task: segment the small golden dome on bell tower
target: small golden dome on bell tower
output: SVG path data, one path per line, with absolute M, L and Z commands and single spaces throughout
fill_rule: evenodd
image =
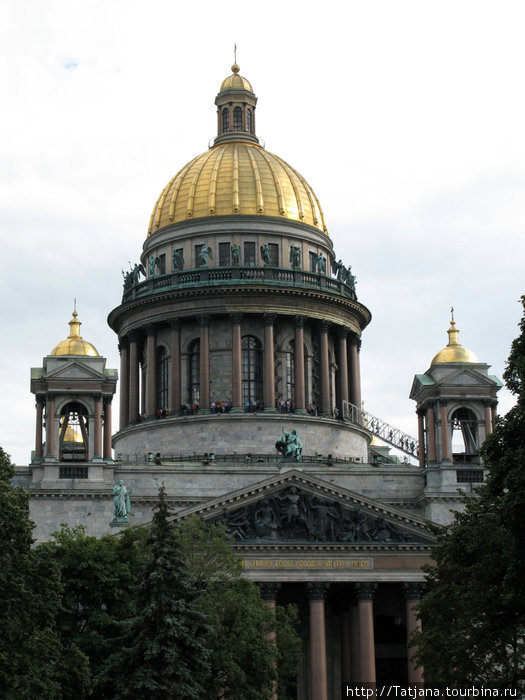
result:
M 55 356 L 72 355 L 98 357 L 99 353 L 91 343 L 83 339 L 80 333 L 80 327 L 81 323 L 78 319 L 78 314 L 75 309 L 73 312 L 71 321 L 69 322 L 70 330 L 69 336 L 56 345 L 50 353 L 50 355 Z
M 452 306 L 451 311 L 451 324 L 447 332 L 449 337 L 449 341 L 446 347 L 439 351 L 432 360 L 431 365 L 446 363 L 478 363 L 479 361 L 475 355 L 468 349 L 462 346 L 458 341 L 459 331 L 455 326 L 455 322 L 453 314 L 454 310 Z

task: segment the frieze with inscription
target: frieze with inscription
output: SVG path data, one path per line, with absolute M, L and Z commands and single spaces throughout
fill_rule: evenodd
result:
M 338 502 L 325 499 L 319 495 L 304 491 L 293 486 L 237 509 L 225 511 L 213 521 L 221 521 L 232 538 L 239 542 L 333 542 L 356 543 L 397 543 L 423 541 L 423 539 L 412 533 L 403 530 L 383 517 L 372 517 L 359 507 L 347 507 Z

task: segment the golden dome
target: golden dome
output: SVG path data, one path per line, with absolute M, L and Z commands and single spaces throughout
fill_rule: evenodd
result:
M 237 90 L 245 90 L 251 92 L 253 92 L 252 86 L 248 80 L 239 74 L 240 67 L 236 63 L 231 66 L 232 74 L 223 81 L 220 88 L 220 92 L 232 89 Z
M 53 356 L 61 356 L 70 355 L 98 357 L 99 353 L 93 345 L 81 337 L 80 332 L 80 328 L 81 322 L 76 319 L 78 315 L 75 309 L 72 320 L 69 322 L 70 330 L 70 335 L 55 346 L 55 347 L 49 354 Z
M 447 332 L 449 336 L 449 341 L 446 347 L 439 351 L 432 360 L 431 365 L 447 363 L 478 363 L 479 361 L 475 355 L 468 349 L 462 346 L 458 341 L 459 330 L 455 328 L 455 322 L 452 314 L 451 325 Z
M 327 234 L 322 210 L 319 201 L 311 188 L 301 175 L 282 159 L 268 152 L 258 144 L 240 140 L 236 142 L 220 143 L 197 157 L 180 170 L 162 191 L 153 211 L 148 232 L 148 237 L 166 225 L 205 217 L 231 215 L 257 215 L 278 217 L 297 221 L 310 225 Z

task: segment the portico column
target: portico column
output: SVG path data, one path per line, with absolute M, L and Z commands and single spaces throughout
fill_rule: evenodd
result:
M 182 401 L 181 396 L 181 363 L 180 340 L 180 323 L 174 320 L 171 324 L 171 390 L 170 394 L 171 400 L 170 404 L 171 413 L 176 415 L 180 410 Z
M 102 453 L 102 394 L 93 394 L 94 402 L 94 435 L 93 458 L 101 459 Z
M 324 321 L 320 325 L 320 414 L 328 417 L 331 413 L 330 398 L 330 373 L 329 360 L 328 337 L 328 331 L 330 324 Z
M 442 451 L 441 460 L 451 460 L 451 456 L 449 432 L 448 426 L 447 403 L 446 401 L 439 401 L 440 408 L 441 428 L 441 453 Z
M 347 342 L 348 332 L 346 328 L 339 328 L 339 347 L 338 370 L 338 382 L 339 404 L 339 409 L 343 418 L 344 413 L 344 403 L 349 401 L 349 395 L 348 391 L 349 387 L 348 382 L 348 363 Z
M 310 603 L 310 675 L 311 697 L 316 700 L 327 700 L 327 675 L 326 652 L 325 611 L 324 607 L 326 594 L 329 586 L 329 583 L 307 583 L 307 590 Z
M 425 412 L 422 410 L 418 410 L 416 411 L 418 418 L 418 431 L 419 453 L 418 455 L 419 465 L 422 469 L 425 465 L 425 429 L 424 422 Z
M 486 436 L 490 435 L 493 431 L 492 419 L 492 415 L 491 408 L 492 402 L 488 400 L 484 400 L 484 405 L 485 430 Z
M 47 394 L 46 399 L 46 409 L 45 413 L 46 431 L 46 457 L 55 458 L 55 432 L 54 430 L 55 418 L 54 414 L 55 410 L 55 394 Z
M 360 676 L 359 681 L 369 683 L 376 683 L 375 649 L 373 615 L 373 600 L 377 586 L 375 583 L 355 583 L 356 596 L 358 601 L 358 614 L 360 659 Z
M 274 352 L 274 324 L 276 316 L 273 314 L 264 314 L 264 406 L 264 412 L 275 412 L 275 375 Z
M 277 641 L 275 627 L 276 599 L 278 591 L 281 587 L 281 583 L 267 582 L 259 583 L 261 597 L 265 606 L 271 610 L 272 616 L 272 627 L 265 632 L 265 638 L 275 647 Z M 277 680 L 274 680 L 272 684 L 272 700 L 278 700 L 277 687 Z
M 299 413 L 306 413 L 305 386 L 304 344 L 304 330 L 305 316 L 295 316 L 295 323 L 294 352 L 294 366 L 295 372 L 294 383 L 295 397 L 294 395 L 295 411 Z
M 146 352 L 146 415 L 149 417 L 154 416 L 158 407 L 156 404 L 156 330 L 154 326 L 149 326 L 147 329 Z
M 210 372 L 209 367 L 210 363 L 209 342 L 209 330 L 210 316 L 203 314 L 200 318 L 200 388 L 199 412 L 207 414 L 210 410 Z
M 427 421 L 427 430 L 428 452 L 428 463 L 436 462 L 436 441 L 435 422 L 434 405 L 432 402 L 427 409 L 426 413 Z
M 241 333 L 242 313 L 231 314 L 232 326 L 232 411 L 237 412 L 242 411 L 242 346 Z
M 359 409 L 361 408 L 361 395 L 360 372 L 359 347 L 360 341 L 359 337 L 356 333 L 351 333 L 349 336 L 350 376 L 349 401 Z
M 421 623 L 417 616 L 415 608 L 421 599 L 423 587 L 423 583 L 405 583 L 403 586 L 406 603 L 407 644 L 409 644 L 412 636 L 415 632 L 421 632 Z M 423 683 L 424 679 L 423 677 L 424 673 L 422 667 L 417 667 L 414 658 L 417 652 L 417 648 L 408 646 L 407 650 L 408 666 L 408 684 L 419 683 Z
M 103 455 L 104 460 L 111 460 L 111 448 L 112 426 L 112 396 L 108 396 L 104 398 L 104 432 Z
M 120 429 L 124 428 L 129 422 L 129 345 L 127 337 L 122 337 L 119 342 L 120 360 L 120 375 L 119 379 L 120 383 Z
M 129 422 L 133 423 L 137 421 L 139 417 L 139 369 L 138 346 L 138 338 L 136 332 L 131 332 L 129 339 Z
M 43 415 L 44 397 L 40 395 L 36 395 L 36 419 L 35 442 L 35 459 L 40 460 L 42 459 L 43 451 L 43 447 L 42 443 L 43 439 Z

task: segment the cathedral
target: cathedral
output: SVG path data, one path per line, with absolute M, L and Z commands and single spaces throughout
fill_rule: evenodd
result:
M 452 511 L 461 508 L 461 495 L 483 481 L 486 469 L 478 449 L 493 425 L 500 381 L 460 341 L 453 314 L 446 346 L 434 356 L 425 372 L 415 375 L 410 394 L 417 413 L 413 437 L 363 410 L 360 377 L 361 338 L 372 315 L 358 295 L 351 266 L 338 256 L 320 203 L 310 184 L 288 163 L 265 149 L 256 135 L 256 93 L 235 63 L 216 95 L 217 135 L 208 149 L 183 166 L 166 185 L 155 203 L 139 261 L 124 274 L 122 300 L 109 314 L 108 323 L 118 337 L 120 369 L 107 369 L 105 357 L 81 335 L 79 315 L 74 309 L 68 337 L 57 344 L 30 375 L 36 402 L 35 442 L 29 467 L 17 468 L 16 481 L 30 489 L 30 505 L 37 541 L 47 540 L 60 523 L 85 526 L 87 534 L 98 536 L 150 521 L 160 485 L 164 485 L 177 523 L 192 515 L 226 525 L 247 577 L 258 583 L 267 605 L 294 602 L 299 608 L 304 651 L 296 689 L 297 700 L 339 698 L 343 681 L 402 683 L 422 681 L 422 671 L 414 666 L 406 640 L 419 623 L 414 612 L 435 538 L 428 523 L 450 523 Z M 113 431 L 112 398 L 119 391 L 118 431 Z

